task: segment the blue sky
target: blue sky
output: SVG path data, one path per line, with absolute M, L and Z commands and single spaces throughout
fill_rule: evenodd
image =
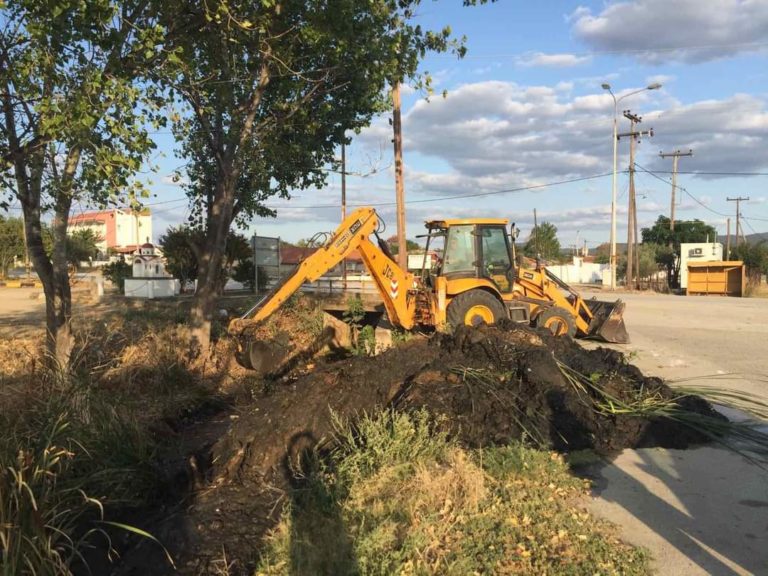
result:
M 591 247 L 609 240 L 611 179 L 613 99 L 600 86 L 607 81 L 618 97 L 658 81 L 663 88 L 629 96 L 618 105 L 644 117 L 641 129 L 653 128 L 656 136 L 641 140 L 635 161 L 643 168 L 636 176 L 639 226 L 649 226 L 660 214 L 669 215 L 671 159 L 659 159 L 658 152 L 693 149 L 694 157 L 680 159 L 680 171 L 711 174 L 680 174 L 676 218 L 706 220 L 724 234 L 728 215 L 734 230 L 735 205 L 725 197 L 750 197 L 742 206 L 745 233 L 768 230 L 768 0 L 637 0 L 575 3 L 562 1 L 518 2 L 504 1 L 466 9 L 457 1 L 423 2 L 418 18 L 427 28 L 450 26 L 457 36 L 467 35 L 468 54 L 462 61 L 447 55 L 430 55 L 421 67 L 432 74 L 436 93 L 429 101 L 405 86 L 403 115 L 408 237 L 422 232 L 424 219 L 489 215 L 510 217 L 526 237 L 532 227 L 534 207 L 541 219 L 557 225 L 562 246 L 586 242 Z M 394 185 L 391 134 L 387 116 L 354 138 L 348 150 L 348 170 L 365 176 L 348 176 L 348 204 L 376 206 L 394 234 Z M 325 189 L 297 191 L 292 200 L 269 203 L 279 211 L 277 219 L 255 219 L 249 231 L 293 241 L 335 228 L 340 218 L 340 179 L 334 174 Z M 159 135 L 161 172 L 153 177 L 155 236 L 187 216 L 180 189 L 168 178 L 180 160 L 174 158 L 171 136 Z M 618 241 L 626 239 L 627 174 L 618 174 Z M 619 170 L 627 170 L 629 144 L 626 138 L 620 142 Z M 628 131 L 628 122 L 620 117 L 619 131 Z M 578 179 L 582 181 L 539 187 L 551 183 Z

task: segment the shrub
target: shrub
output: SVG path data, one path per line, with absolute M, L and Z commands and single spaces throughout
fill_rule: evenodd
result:
M 132 277 L 132 266 L 123 260 L 119 260 L 106 265 L 102 269 L 103 276 L 117 286 L 120 293 L 124 295 L 125 287 L 125 279 Z

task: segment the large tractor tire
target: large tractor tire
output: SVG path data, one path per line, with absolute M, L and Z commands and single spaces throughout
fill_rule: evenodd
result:
M 476 289 L 462 293 L 453 298 L 447 309 L 447 320 L 450 326 L 455 328 L 461 325 L 476 326 L 483 324 L 494 324 L 507 316 L 505 307 L 498 299 L 488 292 Z
M 574 337 L 576 334 L 576 326 L 572 314 L 564 308 L 553 306 L 545 309 L 535 317 L 535 322 L 537 327 L 548 329 L 555 336 L 566 336 Z

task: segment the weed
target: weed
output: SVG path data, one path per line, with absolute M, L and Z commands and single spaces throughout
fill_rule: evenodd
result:
M 408 342 L 412 337 L 412 333 L 408 331 L 397 328 L 392 328 L 391 332 L 392 345 L 395 346 Z
M 152 425 L 165 417 L 175 418 L 211 396 L 186 366 L 184 329 L 172 324 L 177 311 L 150 309 L 101 319 L 86 332 L 79 332 L 70 372 L 14 372 L 14 385 L 18 394 L 0 396 L 0 520 L 0 575 L 23 574 L 69 574 L 73 562 L 83 566 L 82 549 L 99 544 L 109 550 L 111 544 L 105 529 L 109 526 L 149 538 L 148 534 L 126 525 L 103 520 L 106 511 L 144 506 L 157 494 L 161 478 L 154 465 L 162 437 L 152 433 Z
M 363 326 L 362 323 L 365 317 L 365 308 L 363 303 L 359 296 L 355 295 L 348 298 L 347 303 L 347 307 L 343 314 L 343 318 L 350 328 L 350 339 L 353 353 L 357 355 L 370 355 L 375 353 L 375 334 L 373 326 Z
M 272 535 L 257 574 L 266 575 L 335 573 L 340 574 L 443 574 L 452 575 L 480 573 L 526 574 L 570 574 L 617 573 L 636 575 L 649 573 L 646 554 L 618 541 L 609 526 L 593 518 L 574 502 L 586 489 L 585 483 L 569 474 L 561 456 L 532 450 L 520 444 L 471 452 L 459 448 L 423 411 L 410 415 L 387 412 L 375 417 L 364 417 L 352 427 L 337 421 L 336 447 L 295 495 Z
M 768 402 L 748 393 L 710 387 L 675 387 L 676 396 L 666 397 L 658 392 L 648 391 L 639 386 L 633 398 L 620 399 L 606 391 L 599 383 L 558 361 L 558 367 L 565 378 L 580 394 L 581 399 L 599 413 L 609 415 L 624 415 L 648 418 L 665 418 L 682 425 L 742 456 L 753 463 L 764 467 L 768 466 L 768 434 L 762 431 L 762 423 L 753 421 L 737 422 L 730 421 L 717 414 L 704 414 L 687 410 L 680 403 L 687 396 L 700 396 L 713 402 L 752 414 L 760 418 L 768 418 Z
M 374 355 L 376 352 L 376 347 L 375 328 L 370 325 L 365 325 L 360 330 L 354 348 L 354 354 L 366 356 Z

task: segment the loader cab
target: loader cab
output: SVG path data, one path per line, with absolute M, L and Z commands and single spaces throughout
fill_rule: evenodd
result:
M 490 281 L 502 295 L 512 292 L 514 280 L 514 271 L 507 228 L 507 221 L 502 219 L 474 219 L 470 220 L 451 220 L 428 222 L 427 226 L 431 236 L 443 238 L 442 258 L 433 275 L 445 277 L 448 281 L 464 279 L 485 279 Z

